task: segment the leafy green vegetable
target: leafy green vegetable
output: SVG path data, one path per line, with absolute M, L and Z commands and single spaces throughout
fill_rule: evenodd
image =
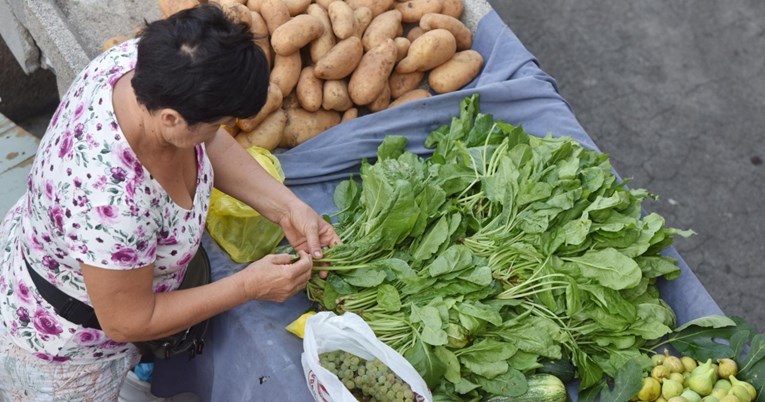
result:
M 358 176 L 339 184 L 333 197 L 339 211 L 332 217 L 343 243 L 327 251 L 318 269 L 331 271 L 326 280 L 315 276 L 307 286 L 308 296 L 327 310 L 356 312 L 368 323 L 378 338 L 406 357 L 433 390 L 435 400 L 479 400 L 492 395 L 510 396 L 526 387 L 524 376 L 538 370 L 541 359 L 569 359 L 576 367 L 581 388 L 599 390 L 605 378 L 618 378 L 615 389 L 603 388 L 603 395 L 620 398 L 631 390 L 632 359 L 640 355 L 640 349 L 672 332 L 676 317 L 660 298 L 655 284 L 658 278 L 673 279 L 680 274 L 676 261 L 659 254 L 675 237 L 691 234 L 667 227 L 659 214 L 642 215 L 641 201 L 653 195 L 642 189 L 629 189 L 614 176 L 607 155 L 585 148 L 569 137 L 534 136 L 517 127 L 480 112 L 477 94 L 462 101 L 459 116 L 431 133 L 424 144 L 434 150 L 426 159 L 406 151 L 406 137 L 388 135 L 379 147 L 376 163 L 363 162 Z
M 615 377 L 613 390 L 605 386 L 600 395 L 601 401 L 620 402 L 627 402 L 641 389 L 642 383 L 642 368 L 636 360 L 630 360 L 619 369 Z

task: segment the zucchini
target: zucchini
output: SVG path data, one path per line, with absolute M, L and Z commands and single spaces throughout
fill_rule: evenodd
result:
M 513 397 L 499 396 L 494 396 L 486 400 L 486 402 L 566 402 L 568 397 L 567 391 L 563 382 L 556 376 L 549 374 L 534 374 L 527 377 L 528 385 L 528 391 L 522 395 Z

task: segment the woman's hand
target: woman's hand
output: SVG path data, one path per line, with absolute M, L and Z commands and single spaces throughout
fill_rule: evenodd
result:
M 297 200 L 288 207 L 287 213 L 282 216 L 277 222 L 283 230 L 288 241 L 293 248 L 307 252 L 314 258 L 322 258 L 323 254 L 322 247 L 331 247 L 340 243 L 340 240 L 331 224 L 323 220 L 319 214 L 314 211 L 311 207 L 301 201 Z
M 283 302 L 304 288 L 311 276 L 313 264 L 309 255 L 305 251 L 299 250 L 299 259 L 293 262 L 290 254 L 276 254 L 268 255 L 252 263 L 239 273 L 245 278 L 243 283 L 246 297 L 251 300 L 259 300 Z

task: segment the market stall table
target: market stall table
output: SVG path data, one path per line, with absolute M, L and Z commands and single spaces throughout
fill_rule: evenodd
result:
M 558 92 L 554 79 L 540 69 L 534 57 L 494 11 L 489 11 L 480 21 L 475 32 L 473 48 L 483 55 L 486 63 L 480 76 L 460 91 L 411 102 L 400 107 L 371 114 L 338 125 L 306 143 L 278 155 L 287 178 L 286 183 L 300 197 L 322 213 L 334 212 L 333 193 L 336 185 L 358 171 L 362 159 L 374 160 L 378 146 L 386 134 L 405 135 L 409 140 L 408 151 L 425 156 L 431 152 L 423 144 L 430 131 L 450 122 L 452 117 L 458 115 L 460 101 L 473 93 L 480 93 L 480 111 L 515 125 L 521 125 L 533 135 L 571 136 L 584 146 L 593 149 L 597 147 L 578 122 L 568 104 Z M 156 363 L 152 389 L 154 395 L 167 396 L 187 391 L 194 392 L 206 401 L 312 401 L 301 366 L 302 341 L 283 328 L 312 306 L 302 292 L 285 303 L 252 302 L 214 317 L 204 352 L 190 361 L 185 355 Z M 674 249 L 670 247 L 665 253 L 678 259 L 682 272 L 677 280 L 659 283 L 662 296 L 675 311 L 679 324 L 708 314 L 722 314 L 719 308 Z M 203 242 L 211 258 L 214 279 L 220 279 L 240 269 L 207 235 Z

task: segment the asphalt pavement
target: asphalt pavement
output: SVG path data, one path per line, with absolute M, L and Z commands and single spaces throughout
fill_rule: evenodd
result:
M 571 105 L 577 118 L 601 150 L 611 156 L 612 164 L 622 177 L 632 179 L 630 186 L 644 188 L 661 197 L 645 204 L 646 210 L 663 215 L 669 226 L 696 231 L 695 237 L 675 240 L 675 247 L 725 313 L 745 318 L 760 331 L 765 331 L 765 205 L 765 8 L 765 1 L 622 1 L 568 0 L 524 1 L 489 0 L 493 7 L 538 60 L 541 68 L 555 78 L 561 93 Z
M 493 7 L 538 60 L 541 67 L 557 80 L 559 90 L 571 105 L 580 122 L 602 151 L 610 154 L 613 165 L 622 177 L 631 178 L 631 186 L 645 188 L 661 198 L 645 204 L 646 210 L 664 215 L 669 226 L 696 231 L 695 237 L 675 240 L 676 248 L 726 314 L 741 316 L 765 332 L 765 294 L 760 290 L 765 287 L 765 207 L 765 80 L 765 2 L 732 0 L 724 2 L 680 0 L 669 2 L 656 0 L 615 2 L 588 0 L 507 1 L 490 0 Z M 30 83 L 11 77 L 3 67 L 0 92 L 5 102 L 30 98 Z M 45 128 L 50 109 L 16 122 L 36 134 Z

